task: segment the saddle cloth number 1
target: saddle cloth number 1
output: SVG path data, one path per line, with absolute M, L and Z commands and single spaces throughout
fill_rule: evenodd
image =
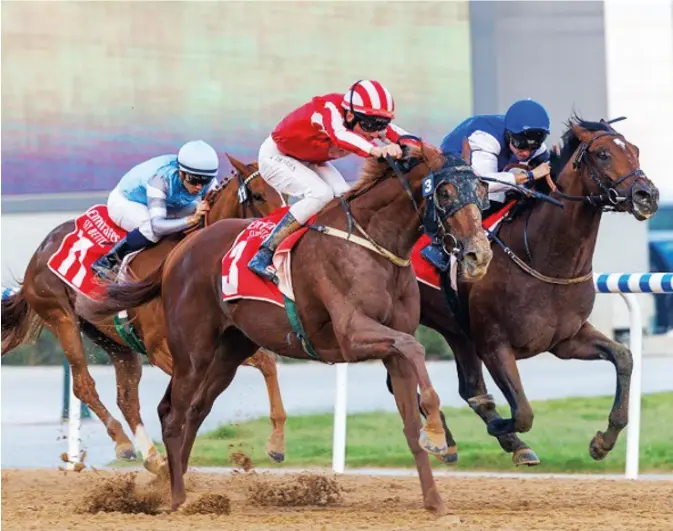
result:
M 83 282 L 86 277 L 87 271 L 85 263 L 85 258 L 90 248 L 94 246 L 94 242 L 85 237 L 82 230 L 79 230 L 77 234 L 77 240 L 70 249 L 67 257 L 58 268 L 58 272 L 65 276 L 76 260 L 79 263 L 80 267 L 76 275 L 71 279 L 74 286 L 81 288 Z

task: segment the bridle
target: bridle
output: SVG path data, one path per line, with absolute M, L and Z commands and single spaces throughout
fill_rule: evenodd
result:
M 620 139 L 626 146 L 626 141 L 623 135 L 610 128 L 611 130 L 596 135 L 590 141 L 582 143 L 578 149 L 573 162 L 573 169 L 580 170 L 583 164 L 588 168 L 592 181 L 597 184 L 601 192 L 597 194 L 592 194 L 581 196 L 574 196 L 566 194 L 556 187 L 555 193 L 564 199 L 570 201 L 581 201 L 589 204 L 604 211 L 615 210 L 620 203 L 632 200 L 633 196 L 633 188 L 638 177 L 646 177 L 645 173 L 640 169 L 635 169 L 615 180 L 610 179 L 595 160 L 595 153 L 591 151 L 592 144 L 602 138 L 610 137 Z M 619 191 L 618 186 L 629 178 L 633 178 L 633 182 L 625 195 Z M 601 123 L 610 124 L 625 119 L 625 116 L 608 121 L 601 120 Z

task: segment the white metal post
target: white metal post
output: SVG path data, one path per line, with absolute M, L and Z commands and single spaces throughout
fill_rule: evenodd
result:
M 627 428 L 626 455 L 626 467 L 625 474 L 627 478 L 637 479 L 639 470 L 639 446 L 641 407 L 642 377 L 642 320 L 640 307 L 634 293 L 620 293 L 628 307 L 630 319 L 629 345 L 633 360 L 633 365 L 628 407 L 628 414 L 629 418 Z
M 74 465 L 80 462 L 80 438 L 81 416 L 81 405 L 80 400 L 74 395 L 74 381 L 71 368 L 70 367 L 71 375 L 70 379 L 69 400 L 68 437 L 68 461 L 67 468 L 72 469 Z
M 340 474 L 344 473 L 345 467 L 346 444 L 347 404 L 347 375 L 348 363 L 341 363 L 336 365 L 336 385 L 334 415 L 333 442 L 333 462 L 332 467 L 334 472 Z

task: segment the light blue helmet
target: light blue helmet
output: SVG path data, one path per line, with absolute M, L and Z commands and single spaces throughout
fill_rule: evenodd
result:
M 515 134 L 519 134 L 529 130 L 545 131 L 548 135 L 550 132 L 550 118 L 545 108 L 539 103 L 531 98 L 517 101 L 510 106 L 505 116 L 505 129 L 510 132 Z

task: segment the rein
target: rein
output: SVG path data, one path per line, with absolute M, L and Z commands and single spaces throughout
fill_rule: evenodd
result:
M 239 188 L 237 192 L 238 200 L 243 209 L 243 218 L 247 217 L 248 208 L 255 217 L 261 218 L 263 216 L 256 207 L 247 185 L 255 178 L 261 175 L 258 169 L 243 180 L 241 173 L 237 172 L 236 176 L 239 184 Z M 213 191 L 213 196 L 209 203 L 212 207 L 220 193 L 222 193 L 233 180 L 231 179 L 219 188 Z M 210 225 L 210 210 L 202 218 L 196 228 L 201 229 Z
M 581 169 L 582 162 L 586 163 L 591 179 L 598 185 L 602 192 L 598 194 L 591 194 L 584 196 L 573 196 L 565 194 L 555 185 L 552 192 L 557 194 L 562 198 L 568 201 L 582 201 L 602 211 L 613 210 L 620 203 L 632 198 L 633 183 L 629 190 L 628 195 L 621 195 L 616 187 L 627 179 L 632 177 L 636 178 L 645 175 L 643 171 L 639 169 L 634 170 L 614 181 L 608 179 L 611 184 L 605 185 L 606 176 L 591 158 L 592 153 L 589 149 L 595 140 L 605 137 L 615 137 L 623 139 L 622 135 L 613 130 L 612 132 L 605 132 L 594 137 L 588 142 L 580 144 L 573 165 L 573 170 Z M 527 264 L 521 259 L 492 231 L 485 229 L 491 239 L 496 242 L 510 259 L 526 273 L 543 282 L 558 285 L 571 285 L 586 282 L 593 279 L 593 271 L 591 270 L 584 275 L 566 279 L 546 276 Z M 528 217 L 524 230 L 524 241 L 527 253 L 532 263 L 532 256 L 528 247 L 527 229 Z M 606 122 L 608 124 L 625 119 L 623 116 Z M 535 198 L 542 198 L 535 194 Z
M 428 198 L 425 208 L 425 216 L 421 211 L 401 167 L 406 162 L 399 162 L 387 155 L 385 159 L 407 194 L 420 221 L 426 232 L 437 238 L 437 232 L 441 226 L 444 236 L 450 236 L 453 241 L 453 248 L 449 250 L 443 245 L 446 252 L 459 258 L 462 252 L 457 240 L 446 227 L 445 220 L 473 200 L 469 193 L 461 189 L 460 184 L 455 183 L 458 194 L 458 204 L 444 211 L 434 199 L 437 189 L 446 181 L 446 177 L 435 183 L 435 173 L 431 170 L 429 175 L 424 178 L 422 185 L 423 196 Z M 368 186 L 351 195 L 345 200 L 341 200 L 347 219 L 348 232 L 326 226 L 311 225 L 308 227 L 319 232 L 355 243 L 372 251 L 385 258 L 398 267 L 407 267 L 411 265 L 411 260 L 400 257 L 396 255 L 376 242 L 354 218 L 349 207 L 349 202 L 369 191 L 388 176 L 382 176 L 374 181 Z M 354 228 L 365 237 L 364 238 L 352 234 Z M 406 168 L 407 172 L 414 168 L 412 166 Z M 441 211 L 443 215 L 438 215 L 436 211 Z M 470 196 L 468 202 L 465 196 Z

